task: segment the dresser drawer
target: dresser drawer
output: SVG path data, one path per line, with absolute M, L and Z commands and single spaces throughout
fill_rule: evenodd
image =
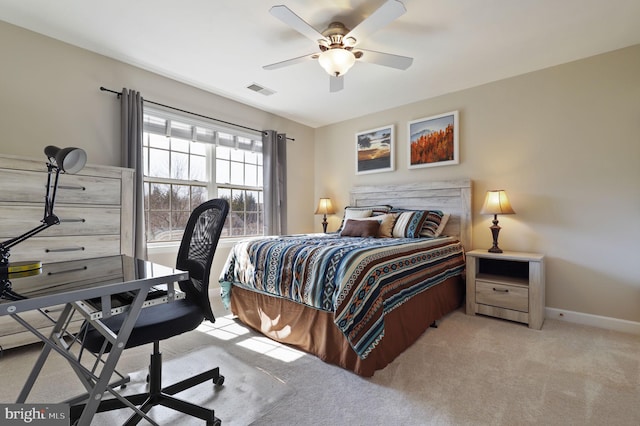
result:
M 45 313 L 52 318 L 50 319 L 39 311 L 33 311 L 23 312 L 18 315 L 22 318 L 28 323 L 38 329 L 45 327 L 51 327 L 55 324 L 51 321 L 57 321 L 64 308 L 64 304 L 52 307 L 43 309 L 44 314 Z M 28 330 L 12 318 L 8 316 L 0 317 L 0 328 L 4 335 L 12 335 L 24 332 Z M 72 321 L 77 321 L 83 318 L 82 315 L 76 312 L 73 317 Z
M 40 341 L 34 336 L 34 334 L 24 328 L 22 332 L 11 334 L 0 334 L 0 346 L 4 350 L 29 344 Z M 83 322 L 79 319 L 71 322 L 68 327 L 67 331 L 71 333 L 77 333 L 80 329 Z M 39 332 L 46 336 L 50 335 L 53 329 L 53 325 L 45 327 L 38 328 Z M 0 321 L 0 330 L 2 330 L 3 323 Z M 17 324 L 15 321 L 11 320 L 12 321 Z
M 63 285 L 65 289 L 69 290 L 76 287 L 85 286 L 89 283 L 93 284 L 99 281 L 106 282 L 122 282 L 123 273 L 122 256 L 113 256 L 112 257 L 80 260 L 62 264 L 51 264 L 44 267 L 41 273 L 19 278 L 12 281 L 12 290 L 27 297 L 35 297 L 44 290 L 50 292 L 52 287 Z M 33 334 L 16 321 L 6 315 L 0 318 L 0 345 L 5 349 L 33 342 L 35 338 Z M 42 309 L 51 319 L 39 311 L 33 311 L 19 312 L 19 316 L 47 336 L 53 328 L 53 321 L 57 320 L 64 309 L 64 304 Z M 76 332 L 80 327 L 83 316 L 75 312 L 68 329 L 69 332 Z
M 488 281 L 483 281 L 478 279 L 476 282 L 476 303 L 524 312 L 528 312 L 528 288 L 524 287 L 499 284 Z
M 20 278 L 19 280 L 14 280 L 13 285 L 13 290 L 28 297 L 33 297 L 39 294 L 42 289 L 47 289 L 63 284 L 65 289 L 69 289 L 95 282 L 119 281 L 123 279 L 123 273 L 122 256 L 115 256 L 93 259 L 84 259 L 71 262 L 47 264 L 43 268 L 42 273 Z
M 77 235 L 115 235 L 120 234 L 120 209 L 114 208 L 70 207 L 56 207 L 53 212 L 60 219 L 60 224 L 51 226 L 37 235 L 50 237 L 54 236 Z M 40 207 L 32 205 L 17 205 L 0 205 L 0 239 L 4 240 L 15 237 L 40 225 L 44 211 L 44 206 Z
M 60 174 L 55 203 L 121 205 L 121 180 L 100 177 L 76 175 Z M 0 180 L 3 184 L 0 193 L 0 202 L 29 202 L 41 204 L 44 209 L 44 200 L 46 192 L 47 173 L 31 171 L 0 169 Z
M 107 235 L 103 236 L 72 236 L 50 237 L 33 237 L 22 242 L 11 249 L 10 262 L 39 260 L 45 263 L 82 259 L 120 254 L 120 235 Z
M 0 329 L 2 333 L 0 336 L 0 345 L 3 349 L 7 349 L 34 342 L 35 336 L 23 326 L 12 318 L 8 316 L 0 317 Z M 41 311 L 30 311 L 21 313 L 18 315 L 29 324 L 35 327 L 38 331 L 46 336 L 50 335 L 53 329 L 54 325 L 53 321 L 57 321 L 65 305 L 58 305 L 41 310 L 52 319 L 47 318 Z M 76 333 L 80 328 L 83 322 L 84 317 L 76 311 L 73 316 L 67 327 L 67 331 L 71 333 Z

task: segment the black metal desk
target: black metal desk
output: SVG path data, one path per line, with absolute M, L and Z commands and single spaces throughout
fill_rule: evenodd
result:
M 118 361 L 142 308 L 150 304 L 172 302 L 180 293 L 175 288 L 175 283 L 188 279 L 188 273 L 126 256 L 112 256 L 99 258 L 44 264 L 39 274 L 15 278 L 9 277 L 11 289 L 4 297 L 14 296 L 17 300 L 0 299 L 0 316 L 9 315 L 39 338 L 45 345 L 17 399 L 17 404 L 25 402 L 51 350 L 55 351 L 66 359 L 86 389 L 86 406 L 77 424 L 89 425 L 106 391 L 112 394 L 117 398 L 121 398 L 110 383 Z M 74 353 L 74 335 L 65 331 L 75 312 L 79 312 L 86 320 L 103 333 L 112 346 L 99 372 L 85 367 L 81 362 L 80 356 Z M 49 336 L 45 336 L 20 316 L 24 312 L 44 309 L 56 305 L 65 305 L 62 312 Z M 116 336 L 99 321 L 114 314 L 127 315 L 122 327 Z M 130 306 L 116 306 L 112 304 L 112 295 L 133 291 L 134 296 Z M 151 287 L 166 284 L 167 296 L 154 300 L 146 300 Z M 97 311 L 84 301 L 99 299 L 101 310 Z

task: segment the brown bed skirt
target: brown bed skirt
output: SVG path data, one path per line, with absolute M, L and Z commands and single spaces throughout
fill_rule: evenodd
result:
M 461 275 L 449 279 L 415 296 L 389 313 L 385 315 L 384 322 L 385 333 L 383 338 L 364 360 L 359 358 L 333 320 L 333 314 L 308 307 L 289 300 L 257 293 L 235 286 L 231 292 L 231 310 L 243 323 L 276 341 L 281 342 L 315 355 L 324 361 L 352 371 L 361 376 L 373 376 L 374 372 L 385 367 L 407 348 L 413 344 L 432 323 L 461 306 L 464 298 L 464 285 Z

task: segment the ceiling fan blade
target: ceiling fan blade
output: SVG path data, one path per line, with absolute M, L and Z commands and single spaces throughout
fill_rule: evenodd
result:
M 388 67 L 405 70 L 412 65 L 413 58 L 409 57 L 374 51 L 362 49 L 357 49 L 363 53 L 358 60 Z
M 317 53 L 313 53 L 279 62 L 263 66 L 263 69 L 268 70 L 273 70 L 304 62 L 304 61 L 317 59 Z
M 372 33 L 382 28 L 405 13 L 406 9 L 401 1 L 395 0 L 389 0 L 381 6 L 363 21 L 350 31 L 344 38 L 355 38 L 355 45 Z
M 306 37 L 317 43 L 320 40 L 326 40 L 326 38 L 318 31 L 284 5 L 278 5 L 272 7 L 269 12 L 274 16 Z
M 337 92 L 343 90 L 344 86 L 344 76 L 329 76 L 330 78 L 330 92 L 332 93 Z

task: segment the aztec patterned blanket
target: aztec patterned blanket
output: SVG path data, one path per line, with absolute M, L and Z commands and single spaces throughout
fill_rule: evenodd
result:
M 249 240 L 236 244 L 230 253 L 220 278 L 223 293 L 232 291 L 231 286 L 235 285 L 273 296 L 281 297 L 325 311 L 334 312 L 334 322 L 344 334 L 359 357 L 366 358 L 368 354 L 384 336 L 384 315 L 404 303 L 413 296 L 453 276 L 463 274 L 465 263 L 462 243 L 450 238 L 426 239 L 341 237 L 336 234 L 311 234 L 265 238 Z

